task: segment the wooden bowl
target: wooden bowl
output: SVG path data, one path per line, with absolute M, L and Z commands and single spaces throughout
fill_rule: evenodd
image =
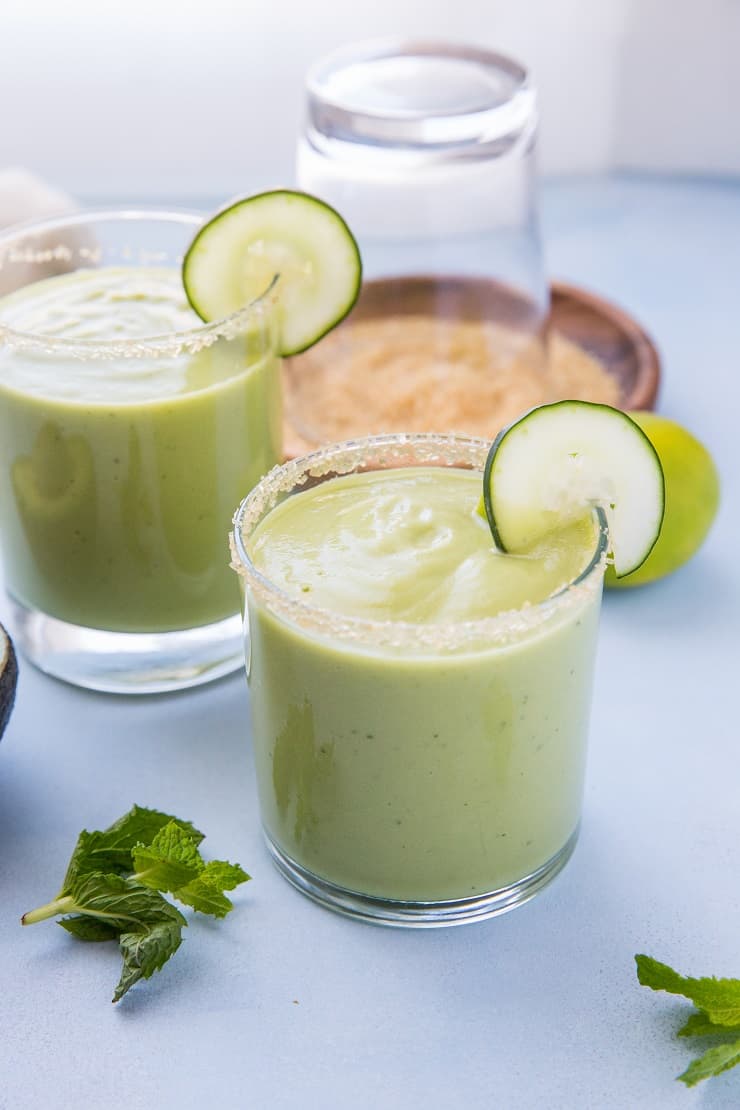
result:
M 650 336 L 632 316 L 603 298 L 566 283 L 554 282 L 551 286 L 551 307 L 549 326 L 597 358 L 618 381 L 620 386 L 620 407 L 624 409 L 652 409 L 656 403 L 661 373 L 661 363 L 658 351 Z
M 655 404 L 660 376 L 660 360 L 656 347 L 644 329 L 627 313 L 601 297 L 565 283 L 553 283 L 551 287 L 551 312 L 544 326 L 532 303 L 505 285 L 488 278 L 421 275 L 381 279 L 365 282 L 358 301 L 347 320 L 340 324 L 326 348 L 329 358 L 331 345 L 346 333 L 350 343 L 353 323 L 375 318 L 407 315 L 480 321 L 491 320 L 531 334 L 557 333 L 599 361 L 604 370 L 617 381 L 619 406 L 624 409 L 648 409 Z M 306 355 L 286 360 L 284 369 L 286 386 L 292 381 L 310 383 L 310 367 L 323 357 L 320 343 Z M 290 407 L 288 403 L 285 429 L 286 453 L 290 458 L 311 448 L 310 443 L 302 439 L 290 422 Z

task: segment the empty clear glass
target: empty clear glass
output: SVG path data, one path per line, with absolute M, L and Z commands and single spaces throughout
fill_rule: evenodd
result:
M 490 437 L 503 423 L 535 403 L 550 399 L 544 378 L 544 327 L 550 305 L 540 246 L 535 190 L 536 101 L 527 71 L 514 60 L 484 50 L 433 43 L 386 41 L 347 47 L 319 61 L 307 76 L 307 120 L 297 151 L 297 185 L 336 206 L 355 233 L 363 255 L 365 283 L 358 303 L 348 320 L 310 352 L 288 362 L 285 371 L 287 417 L 297 440 L 317 444 L 355 435 L 393 431 L 468 432 Z

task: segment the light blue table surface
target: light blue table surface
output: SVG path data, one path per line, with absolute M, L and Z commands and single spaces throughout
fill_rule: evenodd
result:
M 290 1110 L 294 1108 L 467 1108 L 471 1110 L 723 1110 L 740 1107 L 740 1069 L 688 1091 L 674 1079 L 690 1059 L 690 1044 L 673 1036 L 687 1013 L 682 1002 L 637 986 L 632 955 L 645 951 L 691 974 L 740 975 L 740 738 L 736 700 L 740 685 L 738 553 L 740 542 L 740 184 L 624 178 L 556 181 L 544 186 L 543 211 L 549 272 L 601 292 L 633 312 L 651 330 L 665 359 L 660 409 L 685 423 L 712 448 L 724 482 L 722 509 L 709 541 L 693 563 L 657 586 L 605 598 L 582 834 L 574 859 L 546 893 L 511 914 L 461 929 L 401 932 L 356 924 L 304 900 L 274 872 L 260 838 L 243 675 L 188 694 L 130 701 L 78 692 L 21 666 L 17 706 L 0 750 L 0 1106 L 5 1110 L 80 1107 L 132 1110 L 155 1107 Z M 180 952 L 164 970 L 114 1008 L 109 1002 L 119 969 L 114 946 L 79 944 L 50 922 L 22 931 L 19 914 L 53 895 L 80 827 L 104 827 L 136 801 L 188 816 L 206 831 L 212 855 L 239 859 L 253 875 L 224 924 L 193 921 Z

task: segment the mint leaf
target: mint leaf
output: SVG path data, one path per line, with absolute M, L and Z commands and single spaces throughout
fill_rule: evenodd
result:
M 123 960 L 123 967 L 120 979 L 113 996 L 113 1002 L 119 1001 L 136 982 L 143 978 L 148 979 L 176 952 L 181 943 L 181 925 L 174 921 L 163 921 L 142 932 L 122 933 L 118 939 Z
M 230 890 L 240 884 L 249 880 L 250 876 L 237 864 L 231 864 L 224 861 L 209 861 L 197 877 L 187 885 L 173 892 L 176 898 L 199 912 L 222 918 L 233 908 L 233 902 L 223 893 L 224 889 Z
M 118 939 L 119 932 L 115 927 L 101 920 L 82 915 L 63 918 L 58 921 L 59 925 L 81 940 L 96 942 Z
M 683 986 L 684 982 L 683 977 L 668 966 L 644 954 L 635 955 L 638 979 L 641 985 L 647 986 L 654 990 L 661 990 L 680 995 L 684 994 Z
M 118 939 L 124 966 L 112 1000 L 119 1001 L 137 980 L 150 978 L 179 948 L 186 918 L 162 893 L 168 891 L 200 912 L 222 917 L 234 907 L 224 893 L 250 878 L 239 865 L 217 860 L 205 864 L 198 849 L 204 835 L 191 824 L 163 812 L 136 806 L 106 830 L 82 831 L 77 839 L 59 894 L 51 901 L 23 915 L 23 926 L 61 915 L 60 926 L 79 939 L 93 942 Z
M 179 889 L 175 895 L 180 901 L 201 913 L 221 918 L 225 917 L 233 907 L 231 900 L 214 884 L 209 883 L 207 879 L 200 877 L 187 885 Z
M 678 1031 L 677 1036 L 683 1037 L 696 1036 L 731 1036 L 736 1039 L 740 1033 L 740 1027 L 736 1025 L 724 1025 L 712 1023 L 706 1013 L 698 1012 L 691 1015 L 683 1026 Z
M 223 890 L 231 890 L 243 883 L 250 880 L 251 876 L 245 872 L 240 865 L 218 860 L 207 861 L 201 877 Z
M 638 981 L 654 990 L 661 990 L 688 997 L 698 1009 L 704 1010 L 713 1024 L 740 1025 L 740 979 L 685 978 L 666 965 L 644 955 L 637 955 L 635 959 L 637 964 Z
M 70 892 L 72 904 L 69 910 L 100 919 L 119 932 L 135 930 L 139 927 L 170 921 L 185 925 L 186 921 L 182 914 L 157 892 L 141 885 L 132 880 L 113 874 L 90 873 L 77 881 Z
M 115 867 L 109 860 L 102 863 L 96 854 L 96 849 L 100 843 L 101 833 L 82 830 L 79 836 L 69 862 L 60 892 L 60 896 L 69 893 L 72 885 L 78 878 L 87 873 L 101 870 L 116 871 Z M 122 868 L 125 872 L 130 867 L 130 856 L 127 867 Z
M 102 833 L 109 846 L 130 851 L 139 843 L 149 844 L 160 830 L 171 821 L 181 828 L 199 845 L 205 836 L 190 822 L 160 811 L 134 805 L 131 810 Z
M 733 1043 L 715 1046 L 693 1061 L 689 1066 L 678 1078 L 690 1088 L 702 1080 L 718 1075 L 740 1063 L 740 1038 Z
M 694 1060 L 678 1078 L 690 1087 L 707 1078 L 718 1075 L 740 1063 L 740 979 L 718 978 L 693 978 L 683 977 L 668 966 L 645 955 L 635 956 L 639 982 L 652 989 L 685 996 L 695 1003 L 699 1012 L 692 1013 L 678 1032 L 678 1036 L 712 1036 L 733 1037 L 731 1042 L 716 1045 Z
M 182 914 L 156 891 L 142 885 L 129 878 L 91 873 L 74 884 L 71 893 L 77 910 L 118 934 L 119 944 L 124 962 L 121 976 L 112 1001 L 118 1001 L 138 979 L 151 977 L 180 946 L 182 927 L 188 924 Z
M 171 821 L 158 832 L 149 846 L 139 845 L 134 848 L 132 855 L 136 881 L 160 891 L 174 891 L 192 881 L 203 870 L 204 865 L 195 841 L 178 823 Z
M 174 824 L 197 845 L 204 839 L 203 834 L 188 821 L 182 821 L 163 812 L 134 805 L 131 810 L 106 830 L 89 832 L 85 829 L 81 832 L 69 863 L 60 894 L 68 894 L 72 883 L 83 874 L 93 872 L 127 874 L 132 871 L 132 851 L 139 845 L 149 845 L 167 824 Z

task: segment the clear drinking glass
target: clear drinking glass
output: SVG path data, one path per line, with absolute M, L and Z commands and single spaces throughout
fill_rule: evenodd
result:
M 14 638 L 23 653 L 44 671 L 81 686 L 116 692 L 155 692 L 198 684 L 237 669 L 243 659 L 238 596 L 223 551 L 234 505 L 281 458 L 281 406 L 273 293 L 222 321 L 204 325 L 188 307 L 180 277 L 181 256 L 203 219 L 193 212 L 119 211 L 81 214 L 10 230 L 0 237 L 0 529 L 6 588 L 11 599 Z
M 348 320 L 313 349 L 285 363 L 286 411 L 290 430 L 299 443 L 319 444 L 365 434 L 399 431 L 465 432 L 490 438 L 503 424 L 536 403 L 553 399 L 546 377 L 544 333 L 550 300 L 540 245 L 535 186 L 536 100 L 527 70 L 512 59 L 481 49 L 446 44 L 392 40 L 349 46 L 320 60 L 308 73 L 306 122 L 297 150 L 297 186 L 329 202 L 344 216 L 358 239 L 363 258 L 365 279 L 360 299 Z
M 449 925 L 497 915 L 531 898 L 564 866 L 574 847 L 580 819 L 594 656 L 607 544 L 605 519 L 599 509 L 592 556 L 576 580 L 546 601 L 476 621 L 424 624 L 346 616 L 290 597 L 254 565 L 249 553 L 251 536 L 273 509 L 298 492 L 344 475 L 400 467 L 454 467 L 482 472 L 489 443 L 464 436 L 382 436 L 327 448 L 277 468 L 246 498 L 236 514 L 232 539 L 233 564 L 245 588 L 247 673 L 250 689 L 253 746 L 262 820 L 268 847 L 281 874 L 308 896 L 346 915 L 393 925 Z M 354 574 L 348 565 L 343 588 L 351 592 Z

